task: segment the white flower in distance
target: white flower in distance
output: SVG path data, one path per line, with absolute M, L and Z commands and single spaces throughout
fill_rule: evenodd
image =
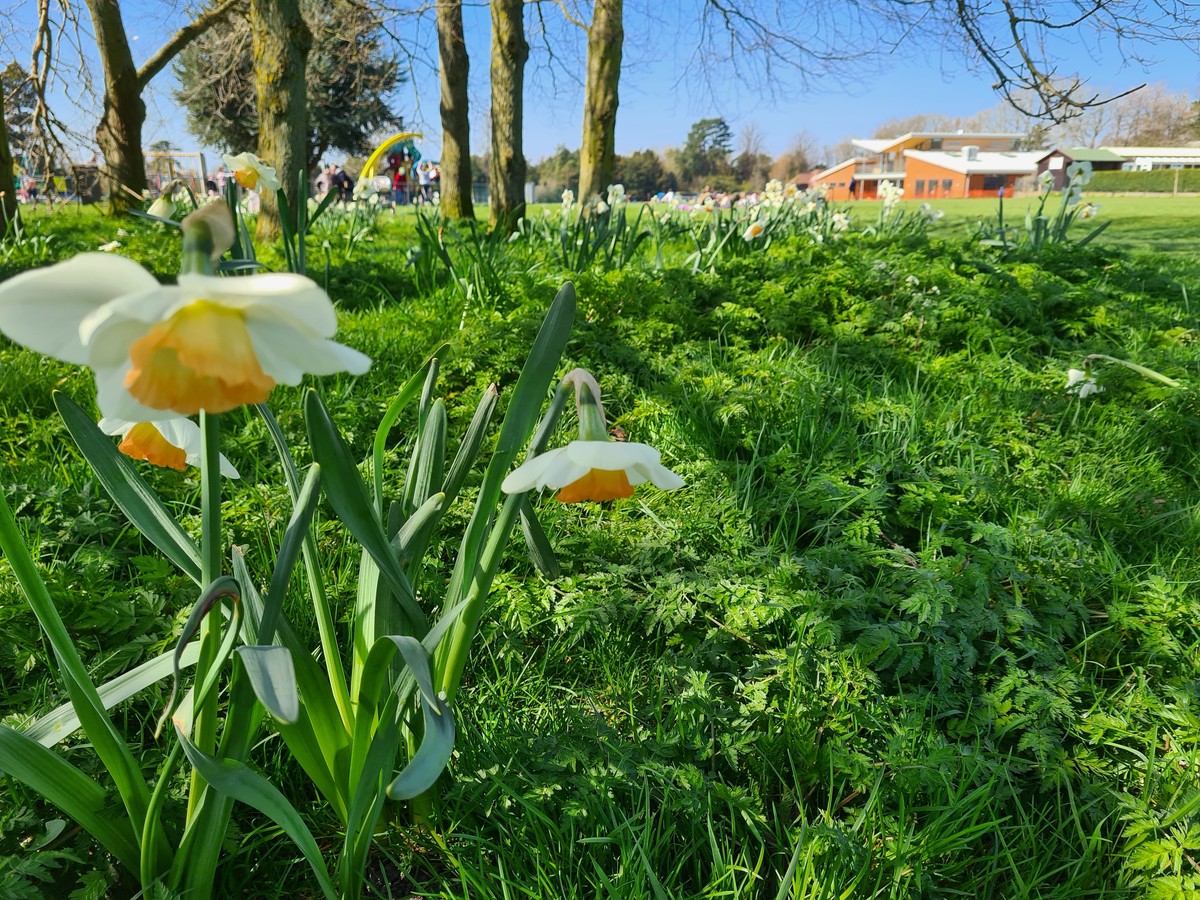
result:
M 164 412 L 185 416 L 204 410 L 213 414 L 265 400 L 276 383 L 298 385 L 304 373 L 323 375 L 344 372 L 363 374 L 371 361 L 359 352 L 330 340 L 337 327 L 333 304 L 322 289 L 304 276 L 283 273 L 224 278 L 195 274 L 180 274 L 177 286 L 163 286 L 146 270 L 124 257 L 103 253 L 86 253 L 53 266 L 24 273 L 0 284 L 0 333 L 32 349 L 66 361 L 90 366 L 96 375 L 98 404 L 104 416 L 139 422 L 165 420 Z
M 100 420 L 99 427 L 105 434 L 123 437 L 118 449 L 124 454 L 134 459 L 147 461 L 155 465 L 182 471 L 188 465 L 201 466 L 202 436 L 199 426 L 190 419 L 178 417 L 146 422 L 136 422 L 107 417 Z M 222 475 L 229 478 L 240 478 L 239 473 L 225 456 L 220 454 L 220 470 Z
M 501 486 L 503 491 L 511 494 L 546 488 L 559 489 L 555 499 L 567 503 L 589 500 L 600 501 L 631 497 L 635 486 L 649 481 L 662 490 L 673 490 L 684 486 L 684 479 L 660 464 L 661 454 L 647 444 L 594 440 L 576 440 L 563 447 L 548 451 L 524 463 L 507 476 Z
M 1081 399 L 1104 391 L 1104 387 L 1097 384 L 1095 377 L 1085 370 L 1069 369 L 1066 388 L 1070 393 L 1074 393 Z
M 1076 161 L 1068 165 L 1066 169 L 1066 175 L 1069 181 L 1077 184 L 1081 187 L 1085 186 L 1090 182 L 1093 172 L 1093 168 L 1091 163 L 1086 161 Z
M 564 210 L 568 210 L 575 204 L 575 195 L 573 191 L 569 189 L 565 189 L 562 193 L 561 198 Z
M 254 154 L 247 152 L 235 155 L 223 155 L 222 160 L 232 173 L 237 183 L 248 190 L 265 189 L 277 191 L 282 187 L 274 168 L 269 166 Z
M 99 246 L 98 250 L 102 252 L 115 252 L 121 245 L 120 241 L 115 240 L 113 241 Z
M 848 229 L 851 223 L 851 219 L 848 213 L 838 212 L 832 215 L 831 220 L 831 226 L 834 232 L 842 232 Z
M 149 215 L 164 219 L 173 219 L 176 211 L 176 205 L 167 195 L 163 194 L 153 201 L 147 211 Z

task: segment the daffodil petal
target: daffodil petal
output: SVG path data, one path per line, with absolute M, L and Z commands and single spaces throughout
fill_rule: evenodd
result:
M 131 260 L 107 253 L 85 253 L 56 265 L 23 273 L 5 281 L 0 287 L 0 331 L 14 341 L 37 351 L 71 363 L 84 364 L 88 362 L 87 338 L 82 333 L 82 324 L 91 314 L 128 292 L 142 292 L 158 286 L 156 279 Z
M 508 494 L 528 492 L 546 485 L 545 474 L 557 461 L 565 456 L 565 448 L 558 448 L 547 452 L 528 460 L 507 475 L 502 483 L 501 490 Z
M 567 453 L 573 461 L 589 469 L 593 468 L 609 470 L 626 469 L 636 465 L 657 465 L 662 456 L 658 451 L 646 444 L 631 442 L 576 440 L 567 445 Z
M 247 310 L 247 316 L 268 318 L 274 316 L 296 321 L 323 337 L 331 337 L 336 329 L 336 314 L 332 303 L 325 291 L 307 277 L 290 273 L 270 273 L 236 278 L 222 278 L 192 274 L 179 275 L 179 285 L 188 301 L 196 299 L 209 299 L 231 308 Z
M 639 472 L 644 471 L 649 480 L 660 490 L 675 490 L 685 485 L 684 479 L 670 469 L 660 465 L 645 467 L 637 467 Z M 632 474 L 629 480 L 634 484 Z
M 130 367 L 127 361 L 121 365 L 99 368 L 94 368 L 97 391 L 97 405 L 105 418 L 117 418 L 135 422 L 160 420 L 164 415 L 163 411 L 147 407 L 138 402 L 128 391 L 125 386 L 125 379 Z
M 86 363 L 93 366 L 115 364 L 117 360 L 127 355 L 129 344 L 145 333 L 147 324 L 156 323 L 167 317 L 168 311 L 179 303 L 181 295 L 178 287 L 158 285 L 156 281 L 153 286 L 118 297 L 88 315 L 79 325 L 80 339 L 91 348 Z
M 181 417 L 151 423 L 158 428 L 167 441 L 183 450 L 186 455 L 188 464 L 199 467 L 201 461 L 201 456 L 203 448 L 202 435 L 199 425 L 190 419 Z M 225 478 L 240 478 L 238 471 L 223 454 L 220 454 L 220 472 Z
M 370 369 L 371 359 L 358 351 L 336 342 L 312 335 L 284 323 L 261 320 L 248 314 L 246 325 L 262 370 L 279 384 L 298 385 L 304 372 L 320 376 L 344 372 L 359 376 Z
M 183 451 L 188 465 L 199 467 L 202 450 L 202 434 L 198 425 L 190 419 L 182 417 L 149 422 L 169 444 Z M 98 424 L 100 430 L 110 435 L 123 437 L 140 423 L 115 417 L 102 417 Z M 240 478 L 238 471 L 222 453 L 220 459 L 220 470 L 222 475 L 229 478 Z

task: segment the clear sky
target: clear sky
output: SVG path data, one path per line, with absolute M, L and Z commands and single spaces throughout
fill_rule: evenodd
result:
M 962 52 L 943 48 L 935 33 L 910 35 L 854 77 L 816 77 L 804 82 L 789 69 L 777 69 L 770 91 L 761 85 L 745 85 L 731 65 L 687 69 L 696 54 L 695 22 L 682 13 L 691 0 L 655 4 L 647 0 L 626 0 L 626 51 L 622 71 L 616 143 L 618 153 L 682 145 L 692 122 L 705 117 L 724 116 L 736 135 L 751 122 L 762 132 L 766 153 L 783 153 L 802 130 L 820 145 L 832 145 L 848 137 L 869 135 L 884 120 L 924 113 L 971 115 L 998 103 L 984 73 L 972 70 Z M 565 22 L 556 5 L 542 4 L 547 36 L 534 36 L 528 70 L 525 115 L 525 155 L 533 163 L 562 144 L 574 149 L 580 142 L 585 42 L 582 30 Z M 1079 72 L 1099 87 L 1125 88 L 1145 81 L 1166 83 L 1170 89 L 1200 96 L 1200 71 L 1196 45 L 1164 44 L 1139 49 L 1155 60 L 1150 66 L 1124 65 L 1112 42 L 1082 34 L 1070 36 L 1056 47 L 1061 73 Z M 435 37 L 430 15 L 419 22 L 396 21 L 391 29 L 414 58 L 410 81 L 394 95 L 395 110 L 427 135 L 422 152 L 435 159 L 440 149 Z M 489 18 L 485 2 L 463 7 L 471 62 L 472 152 L 485 150 L 488 96 Z M 158 78 L 147 95 L 148 117 L 145 142 L 168 139 L 183 150 L 203 149 L 186 131 L 183 116 L 170 96 L 174 76 L 168 71 Z M 138 61 L 149 56 L 179 22 L 160 0 L 125 0 L 122 7 Z M 81 131 L 92 133 L 99 115 L 99 105 L 85 101 L 62 116 Z M 25 0 L 11 19 L 18 28 L 30 25 L 35 4 Z M 16 39 L 8 52 L 25 65 L 29 40 Z M 65 93 L 79 97 L 76 85 L 64 85 Z

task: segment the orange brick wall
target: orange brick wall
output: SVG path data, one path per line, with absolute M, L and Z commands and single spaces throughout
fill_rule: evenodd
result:
M 827 186 L 828 190 L 826 196 L 827 200 L 835 202 L 850 200 L 849 183 L 854 178 L 855 170 L 855 165 L 852 161 L 830 172 L 818 181 L 814 181 L 811 187 L 817 187 L 821 185 Z
M 905 169 L 905 190 L 904 199 L 909 200 L 918 200 L 960 198 L 966 196 L 966 176 L 923 161 L 907 158 Z M 925 189 L 919 196 L 916 192 L 916 184 L 919 179 L 925 182 Z M 929 185 L 932 180 L 936 185 L 936 190 L 931 191 Z M 944 187 L 946 180 L 950 182 L 949 188 Z

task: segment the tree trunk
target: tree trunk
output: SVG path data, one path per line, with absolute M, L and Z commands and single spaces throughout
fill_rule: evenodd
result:
M 249 0 L 249 15 L 256 86 L 259 127 L 257 154 L 266 164 L 274 166 L 291 209 L 307 201 L 307 196 L 297 194 L 300 173 L 306 169 L 307 148 L 306 61 L 312 40 L 310 30 L 301 14 L 298 0 Z M 256 238 L 267 242 L 275 240 L 280 234 L 280 215 L 277 199 L 270 191 L 262 191 Z
M 134 64 L 117 0 L 86 0 L 92 18 L 98 51 L 104 70 L 104 95 L 103 112 L 96 136 L 105 163 L 103 173 L 104 183 L 109 196 L 109 212 L 118 214 L 140 200 L 147 186 L 142 140 L 142 129 L 146 115 L 137 68 Z
M 502 221 L 510 232 L 515 230 L 518 218 L 525 214 L 525 197 L 526 163 L 523 153 L 523 74 L 529 51 L 523 28 L 523 0 L 492 0 L 491 115 L 490 218 L 492 225 Z
M 0 90 L 0 240 L 6 235 L 10 223 L 17 214 L 17 198 L 14 188 L 13 163 L 5 119 L 4 91 Z
M 596 0 L 591 24 L 589 28 L 582 143 L 580 154 L 579 200 L 584 202 L 601 193 L 612 183 L 615 163 L 615 130 L 623 39 L 623 0 Z
M 437 28 L 440 64 L 440 111 L 443 130 L 442 152 L 440 162 L 441 175 L 439 185 L 442 214 L 448 218 L 474 218 L 471 187 L 472 182 L 469 139 L 468 100 L 467 94 L 469 62 L 464 39 L 461 0 L 437 0 Z

